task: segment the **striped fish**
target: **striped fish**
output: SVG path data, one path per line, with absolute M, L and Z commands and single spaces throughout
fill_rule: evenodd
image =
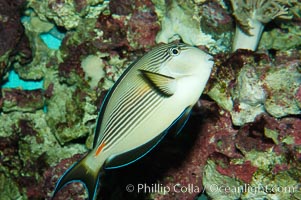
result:
M 211 69 L 213 65 L 212 57 L 199 49 L 182 43 L 171 43 L 162 45 L 155 48 L 128 67 L 112 88 L 108 93 L 102 105 L 97 122 L 92 150 L 81 160 L 70 168 L 59 180 L 56 186 L 53 196 L 66 184 L 73 181 L 79 181 L 83 183 L 88 191 L 89 199 L 95 199 L 100 175 L 105 169 L 112 169 L 121 167 L 136 161 L 150 151 L 163 137 L 171 126 L 175 127 L 176 132 L 179 132 L 188 119 L 191 108 L 196 103 L 200 96 L 210 75 Z

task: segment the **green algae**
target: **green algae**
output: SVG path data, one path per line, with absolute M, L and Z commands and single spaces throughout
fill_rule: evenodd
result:
M 78 96 L 74 94 L 80 85 L 83 85 L 83 90 L 86 87 L 81 78 L 76 74 L 71 75 L 69 79 L 65 79 L 69 85 L 74 85 L 71 87 L 62 83 L 62 78 L 58 76 L 57 72 L 59 64 L 64 60 L 68 53 L 68 49 L 65 49 L 65 45 L 61 50 L 53 50 L 49 49 L 39 36 L 43 33 L 51 31 L 55 25 L 46 17 L 41 15 L 40 10 L 36 10 L 35 7 L 30 5 L 34 4 L 37 6 L 36 2 L 32 1 L 27 6 L 33 10 L 28 10 L 27 14 L 29 18 L 23 22 L 28 37 L 34 49 L 34 56 L 32 62 L 25 66 L 17 65 L 13 66 L 22 78 L 32 80 L 43 79 L 44 83 L 43 88 L 45 92 L 50 87 L 50 97 L 44 100 L 47 108 L 47 112 L 45 116 L 48 126 L 52 132 L 52 134 L 55 134 L 60 143 L 63 144 L 74 139 L 84 137 L 91 132 L 92 127 L 86 125 L 87 121 L 95 120 L 96 107 L 92 106 L 93 110 L 89 105 L 93 105 L 96 97 L 93 91 L 88 91 L 91 100 L 82 102 L 77 100 Z M 76 44 L 86 39 L 87 41 L 90 35 L 86 34 L 84 38 L 82 33 L 85 33 L 84 28 L 94 27 L 95 19 L 87 19 L 84 21 L 80 21 L 81 25 L 79 29 L 69 36 L 68 44 Z M 43 10 L 44 3 L 38 8 Z M 89 24 L 93 26 L 85 26 Z M 88 109 L 86 113 L 85 109 Z M 75 115 L 72 113 L 78 113 Z
M 0 63 L 1 63 L 6 66 L 9 64 L 9 59 L 8 59 L 10 55 L 11 51 L 7 51 L 2 55 L 0 57 Z M 1 71 L 1 76 L 3 72 Z M 3 69 L 0 69 L 0 71 L 1 70 Z
M 286 144 L 294 144 L 294 137 L 290 136 L 287 136 L 283 138 L 281 142 L 285 143 Z
M 2 163 L 4 165 L 0 165 L 0 183 L 1 199 L 28 199 L 24 188 L 22 189 L 17 181 L 21 179 L 29 179 L 33 181 L 31 184 L 35 184 L 43 178 L 43 171 L 46 169 L 41 167 L 53 166 L 62 159 L 71 157 L 74 154 L 86 152 L 87 150 L 85 147 L 79 144 L 73 144 L 63 147 L 58 143 L 47 123 L 44 111 L 37 111 L 34 113 L 13 112 L 8 114 L 0 114 L 0 120 L 1 122 L 5 121 L 7 123 L 0 123 L 1 137 L 5 137 L 10 148 L 15 150 L 4 149 L 0 151 L 0 156 L 3 156 Z M 7 183 L 2 185 L 1 183 Z M 28 184 L 26 187 L 30 187 Z
M 300 184 L 298 180 L 301 176 L 300 168 L 300 164 L 285 170 L 276 171 L 272 173 L 271 172 L 276 166 L 280 166 L 287 162 L 286 158 L 282 155 L 278 155 L 271 150 L 265 152 L 261 152 L 254 150 L 248 152 L 244 152 L 244 159 L 232 159 L 231 163 L 240 164 L 247 160 L 251 161 L 252 165 L 258 168 L 253 175 L 250 183 L 244 183 L 234 178 L 222 175 L 216 170 L 216 165 L 212 160 L 208 160 L 204 170 L 203 183 L 207 194 L 214 199 L 241 199 L 245 200 L 250 199 L 299 199 L 300 193 Z
M 6 121 L 5 125 L 2 122 L 0 127 L 1 133 L 1 137 L 13 138 L 16 136 L 20 138 L 18 141 L 19 145 L 18 154 L 24 162 L 27 160 L 31 162 L 35 160 L 40 156 L 46 152 L 47 157 L 46 159 L 48 164 L 52 165 L 62 159 L 67 158 L 77 153 L 82 153 L 86 151 L 86 148 L 81 145 L 77 144 L 73 145 L 69 145 L 69 148 L 65 147 L 61 149 L 61 147 L 53 133 L 49 127 L 46 115 L 48 115 L 42 111 L 37 111 L 34 113 L 29 113 L 15 112 L 7 114 L 0 114 L 0 121 Z M 19 122 L 25 120 L 29 123 L 30 128 L 23 129 Z M 34 132 L 36 135 L 29 135 Z M 56 151 L 59 147 L 60 151 Z M 17 124 L 20 127 L 16 127 Z
M 14 130 L 13 125 L 16 124 L 16 120 L 15 120 L 20 114 L 21 113 L 14 112 L 12 113 L 7 114 L 3 113 L 2 112 L 0 116 L 1 122 L 6 122 L 4 123 L 0 123 L 0 137 L 4 137 L 2 138 L 8 137 L 12 137 L 10 136 L 14 135 Z
M 18 200 L 23 200 L 27 199 L 26 197 L 21 195 L 19 191 L 18 186 L 10 177 L 7 177 L 3 174 L 1 174 L 1 166 L 0 169 L 0 187 L 1 195 L 0 199 L 7 200 L 13 200 L 11 199 Z
M 291 63 L 285 64 L 270 69 L 265 78 L 264 83 L 266 85 L 270 95 L 267 96 L 265 103 L 265 107 L 268 113 L 277 118 L 286 116 L 292 114 L 300 114 L 301 110 L 297 103 L 295 99 L 295 94 L 296 94 L 301 82 L 301 75 L 297 68 L 298 64 L 296 63 Z
M 259 44 L 259 49 L 268 49 L 287 50 L 297 48 L 301 45 L 301 38 L 300 36 L 301 28 L 299 25 L 295 25 L 290 23 L 285 23 L 281 24 L 281 29 L 272 29 L 274 30 L 264 32 L 262 36 L 261 40 Z M 285 30 L 287 31 L 282 31 Z
M 216 164 L 212 161 L 207 159 L 207 163 L 204 169 L 203 179 L 203 183 L 205 190 L 206 194 L 208 194 L 211 198 L 215 199 L 228 200 L 237 199 L 239 198 L 241 193 L 240 188 L 241 182 L 235 179 L 221 174 L 217 172 L 216 168 Z
M 258 167 L 258 168 L 266 171 L 270 171 L 275 165 L 279 164 L 286 163 L 287 159 L 286 161 L 285 155 L 277 155 L 273 150 L 273 148 L 272 148 L 267 151 L 263 152 L 254 150 L 252 150 L 248 152 L 244 152 L 245 159 L 251 161 L 252 165 Z
M 22 179 L 31 179 L 35 184 L 43 179 L 43 171 L 49 167 L 53 167 L 63 159 L 72 157 L 75 154 L 87 152 L 87 146 L 77 143 L 67 143 L 72 140 L 85 137 L 89 134 L 92 135 L 92 131 L 95 125 L 96 111 L 95 101 L 96 97 L 95 91 L 89 89 L 83 81 L 76 75 L 71 76 L 71 82 L 79 84 L 67 85 L 62 82 L 62 78 L 58 74 L 58 68 L 60 63 L 64 60 L 68 53 L 66 49 L 50 50 L 40 37 L 40 35 L 51 31 L 56 25 L 48 17 L 43 18 L 41 13 L 37 13 L 36 10 L 29 10 L 25 13 L 28 17 L 22 21 L 33 50 L 33 60 L 25 65 L 16 63 L 12 66 L 21 78 L 25 80 L 43 80 L 43 87 L 40 94 L 44 96 L 38 102 L 28 101 L 25 107 L 18 107 L 17 102 L 6 97 L 1 110 L 5 112 L 0 114 L 0 121 L 6 123 L 0 123 L 0 137 L 18 146 L 11 146 L 8 148 L 14 148 L 14 154 L 7 154 L 7 150 L 0 150 L 0 156 L 4 155 L 5 159 L 3 159 L 4 165 L 0 167 L 1 182 L 4 177 L 8 177 L 4 180 L 11 183 L 1 187 L 1 195 L 0 199 L 27 199 L 26 189 L 17 182 Z M 88 93 L 83 101 L 79 99 L 80 95 L 77 91 L 82 90 Z M 13 89 L 6 89 L 1 91 L 4 98 Z M 82 34 L 72 34 L 73 38 L 79 41 Z M 26 127 L 22 127 L 21 123 L 26 119 Z M 88 20 L 84 22 L 90 21 L 94 25 L 96 20 Z M 46 105 L 47 113 L 41 109 Z M 90 37 L 87 33 L 86 38 Z M 83 27 L 80 31 L 84 31 Z
M 30 27 L 34 27 L 34 29 L 35 31 L 40 33 L 45 32 L 49 32 L 54 26 L 55 25 L 47 21 L 43 21 L 37 16 L 32 15 L 30 18 L 29 23 L 30 23 Z
M 65 85 L 63 85 L 54 88 L 54 92 L 52 97 L 47 101 L 47 107 L 48 111 L 46 116 L 47 122 L 49 126 L 61 144 L 63 144 L 74 139 L 84 137 L 88 135 L 90 128 L 83 124 L 83 118 L 85 114 L 85 101 L 79 102 L 74 94 L 76 87 L 71 88 Z M 92 107 L 94 113 L 96 108 Z M 89 111 L 92 108 L 88 107 Z M 96 117 L 94 114 L 92 118 Z M 91 113 L 91 111 L 88 112 Z
M 278 139 L 279 133 L 277 131 L 269 129 L 265 127 L 264 130 L 264 134 L 267 138 L 271 138 L 275 144 L 279 144 L 279 140 Z
M 207 94 L 215 101 L 217 102 L 219 106 L 220 106 L 224 109 L 228 111 L 231 111 L 233 108 L 233 102 L 231 96 L 227 95 L 226 88 L 230 81 L 223 80 L 214 85 Z
M 257 189 L 253 191 L 247 191 L 242 194 L 241 199 L 245 200 L 246 199 L 280 199 L 298 199 L 294 197 L 294 196 L 299 194 L 300 192 L 298 187 L 298 181 L 293 178 L 289 171 L 280 172 L 276 174 L 271 174 L 269 171 L 259 170 L 254 174 L 252 182 L 249 185 L 250 189 L 251 188 Z
M 60 58 L 59 52 L 53 51 L 55 50 L 50 50 L 40 37 L 40 33 L 48 32 L 54 25 L 46 21 L 39 19 L 36 13 L 28 9 L 27 15 L 29 19 L 22 22 L 25 28 L 25 32 L 30 42 L 33 49 L 33 60 L 25 66 L 18 63 L 14 64 L 14 69 L 22 79 L 29 80 L 40 80 L 44 78 L 47 72 L 47 68 L 46 66 L 49 61 L 51 57 L 55 57 Z

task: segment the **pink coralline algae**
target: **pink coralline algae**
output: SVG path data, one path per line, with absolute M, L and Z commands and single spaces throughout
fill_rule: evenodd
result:
M 24 29 L 21 23 L 20 19 L 21 15 L 20 16 L 21 11 L 24 6 L 25 2 L 24 0 L 19 1 L 1 0 L 0 3 L 0 23 L 1 27 L 0 32 L 1 37 L 0 38 L 0 55 L 1 59 L 0 64 L 0 81 L 2 81 L 2 76 L 7 72 L 9 64 L 16 60 L 21 63 L 24 64 L 30 61 L 32 55 L 30 49 L 28 40 L 24 33 Z
M 259 184 L 269 187 L 276 187 L 283 181 L 287 181 L 289 186 L 295 188 L 301 187 L 293 180 L 299 180 L 301 176 L 294 168 L 300 169 L 300 120 L 299 116 L 300 112 L 300 104 L 298 99 L 300 87 L 300 52 L 294 50 L 286 52 L 281 51 L 265 53 L 246 51 L 237 51 L 225 59 L 224 55 L 217 55 L 215 60 L 216 68 L 214 68 L 211 79 L 209 80 L 207 94 L 217 102 L 219 106 L 229 111 L 231 118 L 228 126 L 235 127 L 236 132 L 232 136 L 232 141 L 235 152 L 240 156 L 234 157 L 226 151 L 221 151 L 211 154 L 206 165 L 211 167 L 205 168 L 205 179 L 206 187 L 211 184 L 234 186 L 247 184 L 250 187 L 255 187 Z M 207 194 L 213 198 L 221 198 L 224 196 L 246 199 L 261 195 L 267 198 L 271 197 L 267 190 L 261 194 L 253 194 L 250 192 L 231 194 L 222 193 L 216 194 L 208 192 Z M 278 193 L 273 195 L 283 198 L 292 198 L 295 194 L 290 194 Z M 227 147 L 231 147 L 227 140 L 221 140 L 216 144 L 219 148 L 224 142 Z M 219 182 L 217 176 L 222 180 L 229 177 L 224 183 Z M 216 173 L 212 179 L 208 173 Z M 209 170 L 212 166 L 216 171 Z M 218 139 L 220 133 L 216 133 Z M 277 117 L 283 117 L 278 120 Z
M 166 139 L 148 155 L 141 160 L 127 167 L 117 170 L 111 170 L 102 178 L 102 182 L 99 194 L 99 199 L 113 199 L 120 195 L 125 199 L 137 199 L 137 195 L 141 197 L 159 200 L 169 200 L 178 199 L 193 200 L 199 195 L 204 192 L 203 183 L 203 173 L 208 159 L 215 162 L 217 173 L 240 181 L 242 185 L 253 185 L 252 181 L 261 174 L 265 164 L 259 165 L 252 160 L 248 160 L 248 155 L 250 152 L 267 153 L 272 149 L 275 154 L 285 158 L 279 163 L 270 163 L 271 171 L 263 173 L 270 173 L 274 176 L 279 176 L 284 172 L 292 169 L 293 166 L 298 166 L 301 158 L 298 148 L 300 147 L 301 123 L 300 119 L 291 117 L 278 120 L 267 115 L 261 115 L 256 118 L 254 122 L 246 124 L 241 127 L 233 127 L 230 113 L 218 107 L 215 103 L 210 100 L 201 100 L 202 107 L 199 109 L 195 108 L 191 118 L 181 135 L 175 138 L 169 134 Z M 126 192 L 125 188 L 128 184 L 144 184 L 154 189 L 156 184 L 160 188 L 170 189 L 168 193 L 163 193 L 157 190 L 146 190 L 146 194 L 151 195 L 148 197 L 143 197 L 144 192 L 138 193 L 137 189 L 132 193 Z M 73 185 L 63 190 L 61 195 L 66 197 L 72 193 L 83 191 L 82 187 L 78 185 Z M 59 165 L 64 166 L 64 169 L 71 165 L 71 161 L 66 164 L 66 160 L 62 160 Z M 292 172 L 291 178 L 296 179 L 300 178 L 301 174 Z M 277 138 L 267 133 L 268 131 L 277 132 Z M 272 181 L 272 177 L 268 176 L 268 181 Z M 189 190 L 189 192 L 178 192 L 182 190 Z M 117 195 L 114 197 L 110 194 Z M 120 181 L 121 177 L 124 181 Z M 240 162 L 236 163 L 238 159 Z
M 153 195 L 155 199 L 194 199 L 197 195 L 203 191 L 202 178 L 203 171 L 208 159 L 214 161 L 216 165 L 216 170 L 218 174 L 240 181 L 241 185 L 255 184 L 254 180 L 263 173 L 269 174 L 267 180 L 271 185 L 274 177 L 282 176 L 280 175 L 289 170 L 292 174 L 287 177 L 297 180 L 301 177 L 301 173 L 296 173 L 292 171 L 294 167 L 300 167 L 301 156 L 297 149 L 300 148 L 300 127 L 301 121 L 297 118 L 285 118 L 279 121 L 267 115 L 263 115 L 259 117 L 253 122 L 241 127 L 233 128 L 230 117 L 228 113 L 220 110 L 211 110 L 217 106 L 209 102 L 203 101 L 203 109 L 209 109 L 209 115 L 203 112 L 202 115 L 204 117 L 201 128 L 193 127 L 194 130 L 199 130 L 200 132 L 194 139 L 196 140 L 192 147 L 180 164 L 171 168 L 165 172 L 164 179 L 159 181 L 166 187 L 172 187 L 176 185 L 182 187 L 191 184 L 200 189 L 199 192 L 193 192 L 189 194 L 178 193 L 158 194 Z M 260 164 L 253 160 L 246 159 L 252 151 L 255 157 L 258 151 L 258 156 L 269 153 L 271 150 L 282 159 L 280 161 L 268 162 L 269 166 L 272 171 L 262 171 L 268 165 L 264 163 Z M 272 139 L 266 132 L 269 130 L 277 132 L 277 137 Z M 231 183 L 210 182 L 213 184 L 222 184 L 226 185 Z M 266 157 L 264 159 L 268 160 L 273 158 Z M 184 130 L 185 134 L 189 134 Z M 278 140 L 275 144 L 274 140 Z M 239 159 L 240 163 L 236 163 Z M 260 184 L 268 184 L 263 182 Z
M 203 190 L 202 179 L 204 167 L 209 157 L 215 158 L 219 158 L 219 155 L 225 155 L 225 157 L 236 158 L 242 157 L 235 147 L 235 137 L 237 130 L 232 127 L 229 113 L 220 110 L 215 103 L 207 100 L 201 100 L 202 108 L 200 112 L 193 115 L 190 121 L 180 137 L 175 139 L 178 144 L 176 145 L 186 146 L 187 150 L 183 152 L 179 149 L 175 149 L 171 157 L 175 156 L 178 160 L 177 165 L 174 165 L 164 173 L 164 178 L 158 182 L 162 183 L 166 187 L 172 188 L 175 187 L 181 188 L 182 187 L 194 186 L 194 190 L 191 192 L 179 192 L 173 190 L 166 194 L 153 194 L 154 199 L 168 200 L 177 199 L 194 200 Z M 175 161 L 167 161 L 164 158 L 161 162 L 170 162 L 175 163 Z M 192 133 L 197 131 L 199 133 Z
M 119 3 L 114 1 L 110 3 L 110 7 L 111 15 L 103 14 L 99 16 L 98 22 L 96 25 L 97 28 L 103 31 L 103 39 L 99 39 L 96 44 L 101 48 L 107 48 L 107 46 L 118 48 L 124 48 L 127 50 L 134 50 L 148 48 L 155 44 L 155 39 L 156 35 L 160 28 L 159 24 L 157 22 L 157 16 L 154 10 L 154 6 L 151 1 L 143 0 L 141 1 L 137 0 L 134 2 L 128 3 L 127 1 L 123 1 Z M 118 17 L 114 17 L 113 14 L 118 14 Z M 120 9 L 123 7 L 127 8 L 123 10 Z
M 202 19 L 201 20 L 201 26 L 204 31 L 214 35 L 219 34 L 225 33 L 227 31 L 231 31 L 233 28 L 233 20 L 230 14 L 224 9 L 220 6 L 220 4 L 215 1 L 206 1 L 204 5 L 202 5 L 201 10 Z
M 87 56 L 89 53 L 89 43 L 83 43 L 81 44 L 76 46 L 72 45 L 73 46 L 70 45 L 66 51 L 68 52 L 68 56 L 65 58 L 64 62 L 60 64 L 58 70 L 59 70 L 59 74 L 69 85 L 76 84 L 73 82 L 77 80 L 72 80 L 69 78 L 73 76 L 78 77 L 77 81 L 83 79 L 84 77 L 84 72 L 82 68 L 81 67 L 81 56 Z
M 230 177 L 236 177 L 236 178 L 241 180 L 246 183 L 250 183 L 252 179 L 254 172 L 256 172 L 257 168 L 252 165 L 250 161 L 246 161 L 245 163 L 236 165 L 230 164 L 227 165 L 222 167 L 221 166 L 217 166 L 217 170 L 220 174 L 229 176 Z
M 124 16 L 121 16 L 120 19 L 115 19 L 110 15 L 103 15 L 103 14 L 99 16 L 98 21 L 96 24 L 96 28 L 104 31 L 102 38 L 100 38 L 97 42 L 97 40 L 94 42 L 96 46 L 100 49 L 107 49 L 108 47 L 114 49 L 127 47 L 129 45 L 127 40 L 126 37 L 126 25 L 124 24 L 125 18 Z
M 39 109 L 43 109 L 45 103 L 44 100 L 44 96 L 43 91 L 39 89 L 35 90 L 31 90 L 11 89 L 2 89 L 3 102 L 3 106 L 2 108 L 4 112 L 20 111 L 27 112 L 33 112 Z
M 129 22 L 129 32 L 128 34 L 129 40 L 133 41 L 138 47 L 149 47 L 154 45 L 155 43 L 155 38 L 157 33 L 160 29 L 159 25 L 156 23 L 157 19 L 156 13 L 152 12 L 138 11 L 137 13 L 133 13 L 133 14 Z
M 133 11 L 132 2 L 133 1 L 127 0 L 116 0 L 114 1 L 110 1 L 109 6 L 110 11 L 115 14 L 120 15 L 128 15 Z

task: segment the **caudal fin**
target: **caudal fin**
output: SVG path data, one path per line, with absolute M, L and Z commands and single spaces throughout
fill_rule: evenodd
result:
M 74 182 L 80 182 L 84 185 L 88 192 L 89 198 L 89 200 L 95 200 L 96 196 L 97 186 L 98 188 L 99 176 L 99 172 L 95 172 L 88 169 L 85 164 L 85 158 L 82 159 L 82 160 L 77 163 L 76 163 L 67 170 L 58 181 L 56 185 L 56 187 L 53 193 L 52 199 L 54 198 L 58 191 L 60 191 L 63 187 L 69 183 Z

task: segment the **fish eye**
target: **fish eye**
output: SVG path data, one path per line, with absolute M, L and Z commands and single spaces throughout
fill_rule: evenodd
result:
M 174 56 L 181 54 L 180 53 L 180 52 L 179 48 L 175 47 L 171 47 L 173 48 L 170 48 L 170 54 Z

